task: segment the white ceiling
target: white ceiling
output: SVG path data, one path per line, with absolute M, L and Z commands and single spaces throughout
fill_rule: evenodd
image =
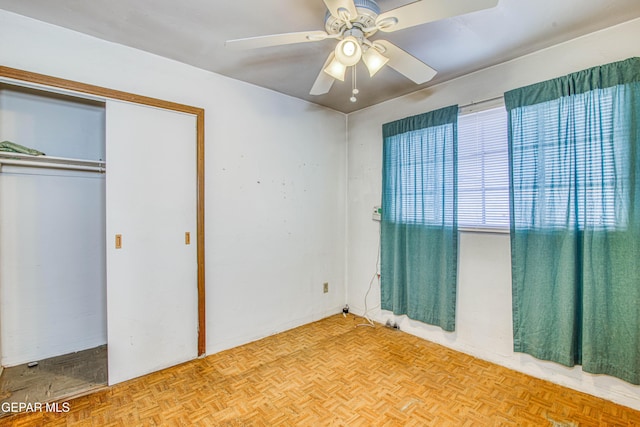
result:
M 490 9 L 385 34 L 377 33 L 372 39 L 385 38 L 439 71 L 432 81 L 419 86 L 387 66 L 371 79 L 362 63 L 357 65 L 357 81 L 360 92 L 357 103 L 350 102 L 351 88 L 350 76 L 343 82 L 336 81 L 329 93 L 321 96 L 310 96 L 309 92 L 328 54 L 335 46 L 335 40 L 241 51 L 227 49 L 224 45 L 225 40 L 279 33 L 324 29 L 325 3 L 321 0 L 229 0 L 0 0 L 0 8 L 121 44 L 133 47 L 319 104 L 346 113 L 388 100 L 597 30 L 640 17 L 640 0 L 500 0 L 496 8 Z M 383 12 L 411 2 L 404 0 L 377 0 Z

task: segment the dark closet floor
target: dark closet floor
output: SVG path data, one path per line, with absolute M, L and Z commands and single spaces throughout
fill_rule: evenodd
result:
M 1 408 L 1 403 L 6 402 L 51 402 L 66 398 L 78 396 L 92 390 L 106 386 L 107 382 L 107 345 L 38 361 L 38 365 L 30 368 L 25 364 L 3 369 L 0 379 L 0 417 L 4 415 Z

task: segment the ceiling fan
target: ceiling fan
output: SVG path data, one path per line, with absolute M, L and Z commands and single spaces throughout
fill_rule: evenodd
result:
M 382 13 L 375 0 L 323 0 L 328 10 L 325 16 L 325 30 L 309 31 L 278 34 L 229 40 L 225 44 L 228 48 L 249 49 L 333 39 L 339 40 L 335 48 L 329 55 L 310 91 L 310 95 L 321 95 L 329 92 L 335 80 L 344 81 L 347 68 L 356 65 L 361 59 L 372 78 L 385 64 L 420 85 L 430 80 L 438 73 L 434 69 L 388 41 L 379 39 L 369 40 L 378 32 L 392 32 L 454 16 L 497 6 L 498 0 L 420 0 Z M 355 96 L 358 92 L 354 82 L 352 102 L 356 102 Z

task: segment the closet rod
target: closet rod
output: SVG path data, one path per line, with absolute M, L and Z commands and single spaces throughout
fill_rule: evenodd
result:
M 38 156 L 20 153 L 0 151 L 0 159 L 20 160 L 24 160 L 36 162 L 61 164 L 90 166 L 99 167 L 104 167 L 105 162 L 102 160 L 91 160 L 71 158 L 61 157 L 55 157 L 42 155 Z
M 57 163 L 44 163 L 40 162 L 19 160 L 7 159 L 0 159 L 0 166 L 5 165 L 18 166 L 31 167 L 44 168 L 55 169 L 70 170 L 103 173 L 107 172 L 105 166 L 96 166 L 76 165 Z

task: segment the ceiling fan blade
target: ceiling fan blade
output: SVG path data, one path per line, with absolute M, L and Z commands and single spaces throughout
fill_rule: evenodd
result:
M 229 40 L 224 43 L 227 48 L 240 49 L 251 49 L 299 43 L 317 41 L 323 40 L 330 36 L 324 31 L 319 30 L 317 31 L 312 31 L 288 33 L 253 37 L 239 39 Z
M 324 73 L 324 69 L 330 64 L 336 54 L 332 51 L 322 67 L 317 77 L 311 90 L 310 91 L 310 95 L 320 95 L 328 93 L 334 83 L 335 79 L 325 72 Z
M 416 83 L 421 84 L 431 80 L 438 72 L 426 64 L 389 42 L 384 40 L 375 40 L 374 45 L 382 46 L 384 49 L 383 55 L 389 58 L 387 65 L 405 76 Z
M 355 19 L 358 15 L 354 1 L 355 0 L 324 0 L 324 2 L 331 15 L 341 20 L 347 17 L 342 16 L 339 9 L 344 9 L 348 14 L 350 19 Z
M 447 18 L 497 6 L 499 0 L 421 0 L 380 14 L 376 20 L 376 25 L 380 31 L 390 32 Z

